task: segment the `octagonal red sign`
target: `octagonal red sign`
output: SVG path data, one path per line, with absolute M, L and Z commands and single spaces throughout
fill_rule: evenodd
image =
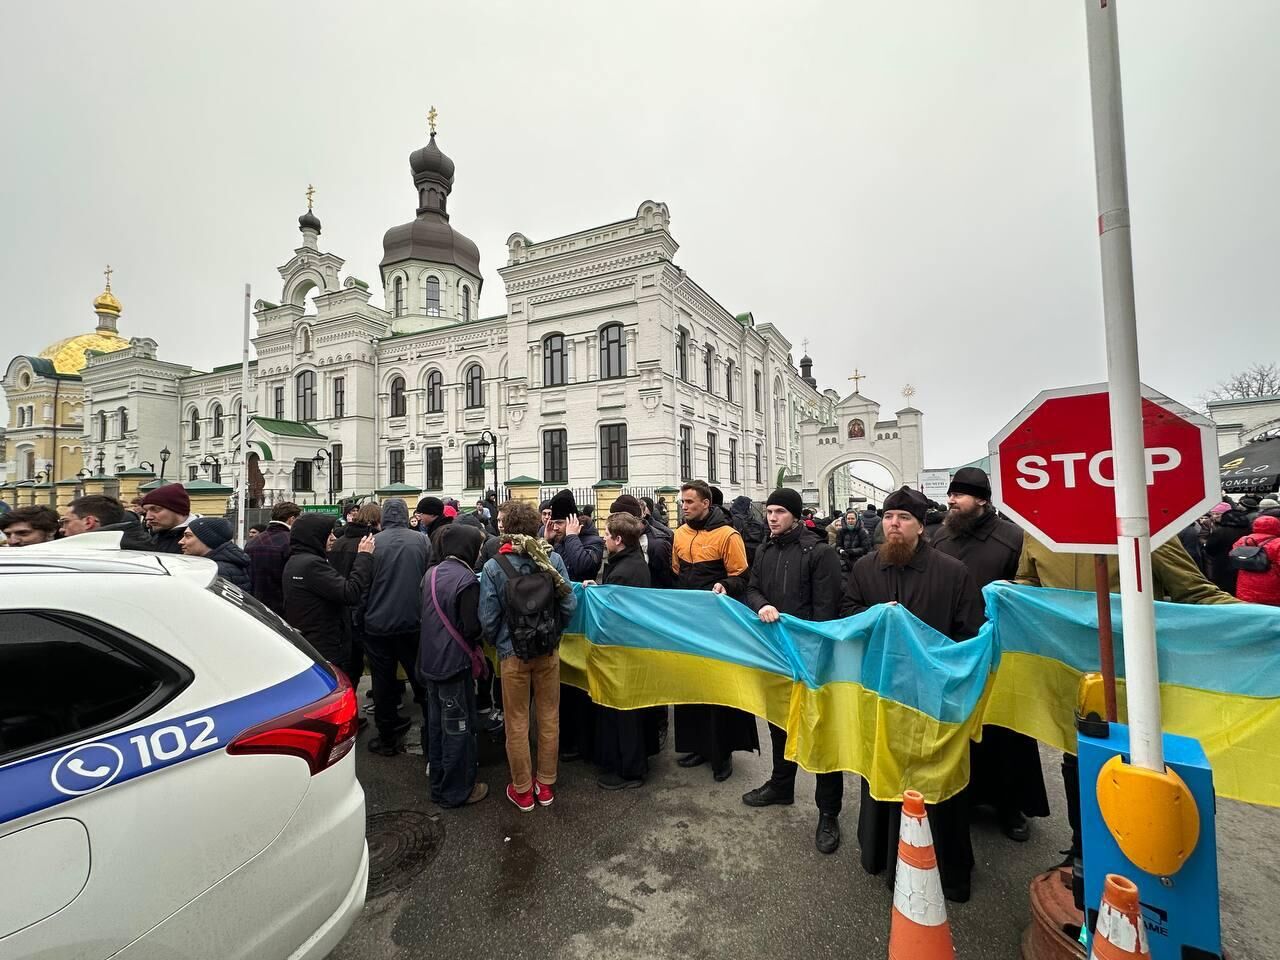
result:
M 1116 552 L 1116 518 L 1113 457 L 1107 384 L 1095 384 L 1042 392 L 990 442 L 992 498 L 1007 515 L 1058 552 L 1109 553 Z M 1170 539 L 1219 500 L 1215 431 L 1211 421 L 1144 385 L 1142 405 L 1150 529 L 1153 547 Z

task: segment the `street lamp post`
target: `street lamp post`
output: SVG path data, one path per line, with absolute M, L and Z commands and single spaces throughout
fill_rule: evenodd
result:
M 105 457 L 105 451 L 99 450 L 95 459 L 97 467 L 96 475 L 100 477 L 105 476 L 105 469 L 104 465 Z
M 139 469 L 144 469 L 153 474 L 155 473 L 155 466 L 153 462 L 142 460 L 137 465 Z
M 496 502 L 498 498 L 498 439 L 492 431 L 486 428 L 480 435 L 480 442 L 482 458 L 482 488 L 484 487 L 483 468 L 483 460 L 487 455 L 491 446 L 493 453 L 494 484 L 493 489 L 493 495 Z
M 320 448 L 312 459 L 313 464 L 318 472 L 322 472 L 326 461 L 329 461 L 330 468 L 328 472 L 327 481 L 327 503 L 332 503 L 334 495 L 332 467 L 332 456 L 330 451 Z
M 171 451 L 166 446 L 159 452 L 161 466 L 159 479 L 162 485 L 165 477 L 165 469 L 168 461 L 171 455 Z
M 200 466 L 207 472 L 211 472 L 211 478 L 213 482 L 221 484 L 221 471 L 222 461 L 216 455 L 210 454 L 206 454 L 200 462 Z

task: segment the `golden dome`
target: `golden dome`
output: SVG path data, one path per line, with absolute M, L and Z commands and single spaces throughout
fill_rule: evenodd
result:
M 123 349 L 129 345 L 129 341 L 112 333 L 94 333 L 74 336 L 58 341 L 40 352 L 39 357 L 52 361 L 57 372 L 64 374 L 79 374 L 86 365 L 85 351 L 90 350 L 107 353 Z M 116 299 L 106 292 L 105 296 Z
M 112 294 L 109 284 L 106 289 L 97 297 L 93 300 L 93 308 L 95 313 L 109 313 L 119 316 L 123 310 L 120 301 Z

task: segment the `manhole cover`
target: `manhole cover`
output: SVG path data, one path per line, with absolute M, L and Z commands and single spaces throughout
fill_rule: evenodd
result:
M 444 838 L 444 827 L 427 814 L 415 811 L 402 810 L 376 813 L 367 816 L 366 835 L 370 857 L 370 867 L 367 897 L 372 898 L 403 887 L 423 870 L 438 854 Z

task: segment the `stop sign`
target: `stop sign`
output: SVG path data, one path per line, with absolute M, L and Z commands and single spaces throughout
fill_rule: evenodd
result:
M 993 499 L 1002 510 L 1036 537 L 1058 552 L 1115 553 L 1117 530 L 1110 417 L 1106 383 L 1043 391 L 989 443 Z M 1142 415 L 1151 539 L 1153 547 L 1166 541 L 1219 500 L 1215 431 L 1211 421 L 1143 385 Z

